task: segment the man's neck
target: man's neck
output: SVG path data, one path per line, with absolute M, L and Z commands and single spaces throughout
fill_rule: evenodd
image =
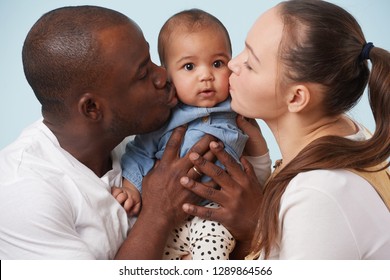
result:
M 45 125 L 50 129 L 57 139 L 61 147 L 69 153 L 76 159 L 95 173 L 99 177 L 101 177 L 112 169 L 112 165 L 111 152 L 115 145 L 111 143 L 106 143 L 102 137 L 89 137 L 93 134 L 74 126 L 68 128 L 65 126 L 58 127 L 44 120 Z

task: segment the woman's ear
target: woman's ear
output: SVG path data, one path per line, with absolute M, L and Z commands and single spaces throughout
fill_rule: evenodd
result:
M 96 121 L 100 120 L 103 116 L 102 107 L 99 101 L 93 95 L 89 93 L 84 93 L 79 100 L 78 105 L 78 109 L 81 115 L 91 120 Z
M 299 112 L 306 108 L 309 103 L 310 99 L 310 95 L 311 93 L 309 89 L 309 88 L 304 85 L 298 84 L 300 85 L 296 85 L 292 86 L 289 92 L 288 98 L 287 103 L 288 101 L 288 110 L 295 113 Z

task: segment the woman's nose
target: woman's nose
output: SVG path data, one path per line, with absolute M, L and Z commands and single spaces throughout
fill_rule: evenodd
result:
M 241 69 L 238 63 L 237 62 L 237 57 L 236 57 L 232 59 L 228 62 L 228 67 L 234 74 L 239 75 L 240 73 L 240 69 Z

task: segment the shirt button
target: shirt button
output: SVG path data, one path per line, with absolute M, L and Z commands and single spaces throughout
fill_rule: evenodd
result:
M 202 122 L 204 123 L 208 122 L 209 118 L 209 116 L 206 116 L 202 118 Z

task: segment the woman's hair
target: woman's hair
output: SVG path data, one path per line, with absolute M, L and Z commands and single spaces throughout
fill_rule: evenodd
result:
M 171 43 L 170 40 L 172 34 L 179 30 L 180 31 L 195 32 L 210 28 L 216 29 L 216 32 L 222 32 L 226 37 L 229 46 L 230 54 L 232 51 L 231 42 L 229 34 L 226 28 L 220 20 L 214 16 L 202 10 L 198 9 L 191 9 L 179 12 L 170 17 L 164 24 L 161 29 L 158 38 L 158 50 L 160 61 L 162 66 L 166 66 L 166 47 Z
M 279 222 L 278 218 L 281 198 L 289 182 L 299 173 L 317 169 L 350 169 L 363 170 L 387 161 L 390 155 L 390 52 L 374 46 L 369 53 L 372 67 L 370 72 L 365 58 L 361 56 L 362 51 L 367 42 L 358 23 L 348 12 L 337 6 L 324 1 L 312 0 L 293 0 L 279 3 L 278 10 L 284 24 L 283 37 L 279 47 L 279 59 L 281 66 L 282 85 L 291 82 L 311 82 L 321 84 L 324 89 L 322 109 L 329 116 L 339 115 L 349 110 L 359 101 L 368 83 L 369 100 L 376 124 L 375 132 L 369 140 L 361 141 L 355 141 L 336 136 L 327 136 L 317 139 L 308 145 L 288 164 L 266 184 L 262 201 L 259 210 L 259 221 L 254 240 L 253 251 L 257 252 L 261 250 L 267 259 L 279 235 Z M 390 165 L 387 163 L 383 169 Z

